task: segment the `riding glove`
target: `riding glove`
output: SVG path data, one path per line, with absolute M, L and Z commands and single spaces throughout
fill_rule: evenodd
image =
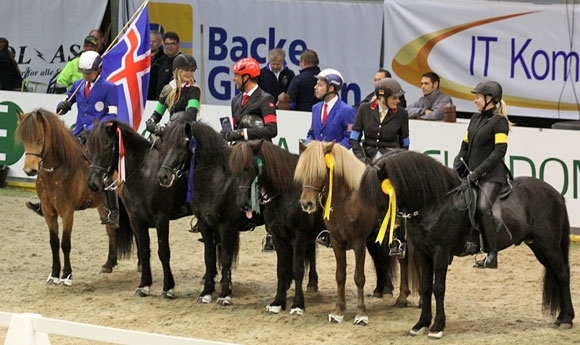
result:
M 156 134 L 159 130 L 158 126 L 157 125 L 160 121 L 162 116 L 156 112 L 154 112 L 150 118 L 146 121 L 146 130 L 151 133 Z
M 72 103 L 70 101 L 66 100 L 63 101 L 61 101 L 57 106 L 57 110 L 56 108 L 57 113 L 61 115 L 65 115 L 72 107 Z
M 236 141 L 244 139 L 243 133 L 243 129 L 237 129 L 239 130 L 229 131 L 223 131 L 222 129 L 221 133 L 225 140 L 229 142 L 234 141 Z

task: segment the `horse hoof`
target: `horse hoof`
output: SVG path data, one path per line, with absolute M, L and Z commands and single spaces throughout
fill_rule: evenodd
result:
M 441 339 L 443 335 L 443 332 L 441 331 L 437 332 L 429 332 L 428 337 L 428 338 L 433 339 Z
M 329 314 L 328 317 L 329 322 L 334 323 L 341 323 L 343 321 L 344 317 L 343 315 L 339 315 Z
M 353 323 L 355 325 L 363 326 L 367 326 L 368 324 L 368 316 L 362 316 L 360 317 L 356 317 Z
M 383 294 L 380 292 L 372 292 L 374 293 L 370 296 L 373 298 L 383 298 Z
M 207 294 L 198 297 L 197 302 L 199 304 L 208 304 L 212 302 L 212 296 L 211 294 Z
M 175 298 L 175 294 L 174 289 L 171 289 L 167 291 L 162 291 L 162 297 L 166 299 L 173 299 Z
M 58 285 L 60 281 L 60 278 L 56 277 L 54 277 L 50 274 L 47 279 L 46 282 L 47 285 L 52 285 L 50 284 Z
M 231 298 L 230 296 L 225 296 L 227 297 L 219 297 L 217 300 L 217 305 L 224 306 L 228 306 L 232 305 Z
M 428 328 L 427 327 L 423 327 L 419 329 L 411 329 L 409 333 L 410 336 L 418 336 L 426 334 L 428 332 Z
M 281 312 L 282 308 L 281 306 L 275 306 L 267 305 L 266 308 L 267 312 L 273 314 L 277 314 Z
M 303 309 L 299 307 L 295 308 L 291 308 L 290 313 L 290 315 L 296 315 L 303 316 L 304 314 L 304 309 Z
M 561 323 L 558 325 L 558 329 L 561 330 L 568 330 L 572 328 L 573 327 L 572 323 Z
M 409 304 L 408 301 L 404 300 L 397 300 L 395 303 L 395 307 L 400 308 L 407 308 Z
M 311 293 L 315 293 L 319 291 L 318 286 L 307 286 L 307 292 Z
M 135 294 L 136 295 L 140 297 L 146 297 L 150 295 L 150 287 L 148 286 L 144 286 L 146 287 L 141 287 L 136 289 Z
M 59 284 L 59 285 L 68 286 L 72 286 L 72 274 L 69 274 L 66 278 L 62 279 L 60 279 Z
M 112 273 L 113 270 L 112 267 L 102 266 L 100 272 L 101 273 Z

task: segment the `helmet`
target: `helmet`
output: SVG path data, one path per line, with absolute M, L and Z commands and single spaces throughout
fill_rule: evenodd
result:
M 494 81 L 485 81 L 477 84 L 473 90 L 471 90 L 471 93 L 480 93 L 486 96 L 491 96 L 494 103 L 498 103 L 502 98 L 502 88 L 500 84 Z
M 179 54 L 174 58 L 173 63 L 173 69 L 180 68 L 193 68 L 195 71 L 197 68 L 197 63 L 194 57 L 190 55 L 184 54 Z
M 101 66 L 102 59 L 98 52 L 92 51 L 84 51 L 79 58 L 78 71 L 82 73 L 88 73 L 95 70 L 99 70 Z
M 257 78 L 260 74 L 260 67 L 257 61 L 253 58 L 242 58 L 235 63 L 232 68 L 233 72 L 242 76 L 244 75 L 248 75 L 252 78 Z
M 392 95 L 398 97 L 402 96 L 405 92 L 401 87 L 398 81 L 392 78 L 382 78 L 377 84 L 375 88 L 375 93 L 376 97 L 385 96 L 383 97 L 387 98 Z
M 341 74 L 341 73 L 334 69 L 324 69 L 317 75 L 315 77 L 320 80 L 324 80 L 326 82 L 328 86 L 332 85 L 334 86 L 336 91 L 338 92 L 341 88 L 344 82 L 344 80 Z

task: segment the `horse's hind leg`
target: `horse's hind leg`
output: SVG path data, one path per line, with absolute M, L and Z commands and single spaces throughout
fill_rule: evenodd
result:
M 409 280 L 409 276 L 408 255 L 403 258 L 399 259 L 400 273 L 400 282 L 399 295 L 394 305 L 400 308 L 404 308 L 408 306 L 408 298 L 410 294 Z
M 318 276 L 316 266 L 316 242 L 309 240 L 307 240 L 307 248 L 306 257 L 308 261 L 309 270 L 307 288 L 307 292 L 318 292 L 319 287 L 318 286 Z
M 389 261 L 388 252 L 386 248 L 387 247 L 373 241 L 366 241 L 366 247 L 373 260 L 375 268 L 377 279 L 377 285 L 374 291 L 372 296 L 378 298 L 382 298 L 384 294 L 388 294 L 392 295 L 394 287 L 389 273 Z

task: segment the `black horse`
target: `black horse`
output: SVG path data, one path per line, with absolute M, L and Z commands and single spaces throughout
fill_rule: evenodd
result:
M 215 289 L 216 265 L 219 251 L 219 262 L 221 266 L 221 290 L 216 304 L 224 306 L 231 305 L 231 268 L 237 259 L 239 248 L 239 231 L 248 229 L 249 225 L 245 215 L 237 206 L 235 198 L 237 187 L 232 180 L 228 162 L 228 158 L 231 150 L 220 134 L 208 125 L 200 122 L 182 124 L 175 122 L 166 128 L 163 135 L 162 148 L 165 157 L 157 174 L 158 182 L 163 186 L 169 186 L 177 176 L 188 175 L 188 199 L 194 214 L 197 218 L 204 245 L 204 258 L 206 269 L 204 277 L 204 288 L 198 299 L 198 303 L 210 303 Z M 258 223 L 251 226 L 262 225 Z
M 137 238 L 137 246 L 142 275 L 136 294 L 143 297 L 149 296 L 152 283 L 152 276 L 150 262 L 150 244 L 149 227 L 155 227 L 157 231 L 158 247 L 158 255 L 162 264 L 164 275 L 162 296 L 170 299 L 175 297 L 174 287 L 175 283 L 170 267 L 169 224 L 170 219 L 175 219 L 186 214 L 181 207 L 185 204 L 186 178 L 178 179 L 172 188 L 161 187 L 157 181 L 157 173 L 163 157 L 146 139 L 133 130 L 131 126 L 121 122 L 111 121 L 96 125 L 87 138 L 87 155 L 90 162 L 90 167 L 87 182 L 91 190 L 97 191 L 106 188 L 114 188 L 118 186 L 120 190 L 120 197 L 127 210 L 134 231 Z M 118 177 L 116 186 L 110 185 L 105 186 L 105 181 L 110 181 L 115 173 Z M 127 172 L 123 183 L 122 178 L 123 170 Z M 124 167 L 120 163 L 124 156 Z
M 397 209 L 407 216 L 407 232 L 420 258 L 422 273 L 421 289 L 422 311 L 419 320 L 410 331 L 411 335 L 423 334 L 431 324 L 428 335 L 433 338 L 441 338 L 445 324 L 444 297 L 446 286 L 447 267 L 453 256 L 465 255 L 466 242 L 473 241 L 470 218 L 466 210 L 469 206 L 464 191 L 467 186 L 453 171 L 427 155 L 410 151 L 402 151 L 382 158 L 372 167 L 367 167 L 361 183 L 361 190 L 365 203 L 378 206 L 382 213 L 386 211 L 389 203 L 395 200 Z M 545 268 L 543 292 L 543 307 L 553 315 L 559 312 L 555 324 L 562 329 L 572 328 L 574 313 L 570 291 L 569 247 L 570 226 L 563 196 L 547 183 L 533 177 L 519 177 L 511 181 L 512 192 L 501 200 L 499 207 L 503 223 L 498 238 L 498 245 L 502 249 L 525 242 Z M 432 325 L 431 297 L 433 293 L 436 301 L 435 319 Z M 393 199 L 386 195 L 390 191 L 395 193 Z

